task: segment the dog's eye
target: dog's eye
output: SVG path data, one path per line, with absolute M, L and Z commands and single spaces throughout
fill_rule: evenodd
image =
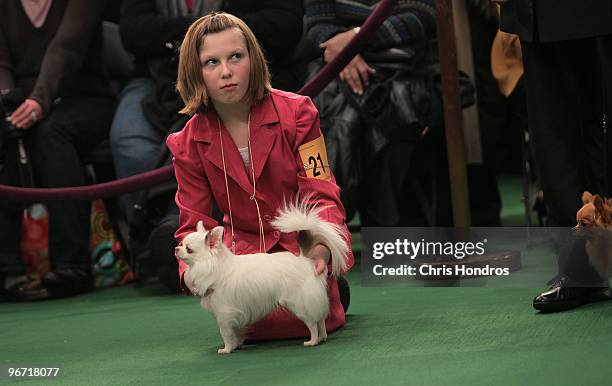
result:
M 191 248 L 187 247 L 186 246 L 186 251 L 189 255 L 190 254 L 193 252 Z

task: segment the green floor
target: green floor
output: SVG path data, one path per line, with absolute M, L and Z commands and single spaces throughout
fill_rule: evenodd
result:
M 352 300 L 346 327 L 331 335 L 327 343 L 315 348 L 304 348 L 299 340 L 261 343 L 227 356 L 216 355 L 221 340 L 212 317 L 201 309 L 196 297 L 164 296 L 157 285 L 133 285 L 102 290 L 72 299 L 26 304 L 0 303 L 0 366 L 61 366 L 65 374 L 58 383 L 81 385 L 113 384 L 294 385 L 371 385 L 404 384 L 447 385 L 609 385 L 612 377 L 612 303 L 601 303 L 558 314 L 539 315 L 531 307 L 531 298 L 542 288 L 374 288 L 361 286 L 359 268 L 348 275 L 352 290 Z M 516 190 L 515 180 L 508 180 L 504 191 Z M 30 380 L 23 383 L 47 383 L 41 380 Z M 0 374 L 0 383 L 8 379 Z

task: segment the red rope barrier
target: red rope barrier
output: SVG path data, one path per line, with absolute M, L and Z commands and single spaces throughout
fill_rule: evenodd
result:
M 149 188 L 170 180 L 174 176 L 174 171 L 172 165 L 168 165 L 154 170 L 121 179 L 108 182 L 91 185 L 75 187 L 53 188 L 26 188 L 4 185 L 0 185 L 0 199 L 7 199 L 12 201 L 29 202 L 43 202 L 63 200 L 88 200 L 111 197 L 126 193 Z
M 171 165 L 129 177 L 109 182 L 85 186 L 57 188 L 24 188 L 0 184 L 0 199 L 21 202 L 43 202 L 63 200 L 88 200 L 112 197 L 126 193 L 145 189 L 170 180 L 173 175 L 173 169 Z M 328 83 L 332 81 L 347 64 L 352 60 L 354 56 L 362 50 L 371 36 L 391 13 L 398 0 L 382 0 L 364 23 L 359 32 L 333 60 L 324 66 L 318 74 L 296 93 L 312 97 L 318 94 Z

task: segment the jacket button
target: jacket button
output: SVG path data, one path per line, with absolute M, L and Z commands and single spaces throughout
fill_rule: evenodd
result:
M 269 221 L 271 220 L 271 216 L 266 214 L 266 215 L 263 216 L 264 220 Z
M 275 237 L 280 237 L 280 232 L 278 231 L 274 231 L 273 234 Z

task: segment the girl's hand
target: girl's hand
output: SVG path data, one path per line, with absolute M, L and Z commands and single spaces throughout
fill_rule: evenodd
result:
M 11 115 L 11 121 L 13 125 L 17 128 L 22 129 L 26 129 L 30 127 L 39 121 L 43 118 L 43 110 L 39 103 L 32 99 L 26 99 Z
M 324 48 L 324 61 L 327 63 L 334 59 L 338 54 L 348 43 L 356 34 L 353 30 L 343 32 L 339 33 L 334 36 L 320 45 L 320 48 Z
M 353 59 L 340 73 L 340 78 L 347 83 L 355 94 L 362 95 L 364 90 L 369 84 L 369 74 L 372 74 L 376 72 L 375 68 L 370 67 L 358 53 Z
M 317 244 L 317 245 L 313 247 L 308 256 L 310 258 L 314 260 L 315 267 L 315 271 L 316 275 L 320 275 L 327 271 L 327 264 L 329 260 L 331 254 L 329 249 L 325 245 L 321 244 Z

